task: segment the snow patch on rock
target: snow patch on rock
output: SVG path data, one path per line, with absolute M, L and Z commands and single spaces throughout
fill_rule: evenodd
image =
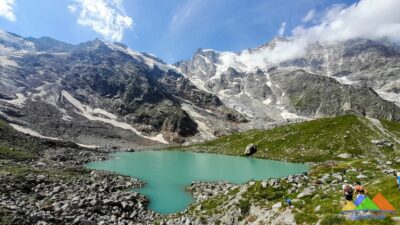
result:
M 96 145 L 91 145 L 81 144 L 77 143 L 77 145 L 78 145 L 85 148 L 94 149 L 101 147 Z
M 10 123 L 9 125 L 13 127 L 16 130 L 23 133 L 28 134 L 32 136 L 46 139 L 55 140 L 60 140 L 60 139 L 52 137 L 44 136 L 35 131 L 28 128 L 24 127 L 21 126 L 16 124 Z
M 133 131 L 136 134 L 144 138 L 155 141 L 165 144 L 169 144 L 168 143 L 164 138 L 162 134 L 159 134 L 153 137 L 147 136 L 144 135 L 129 124 L 122 122 L 120 122 L 115 119 L 99 117 L 92 114 L 94 110 L 89 107 L 90 106 L 85 106 L 66 91 L 64 89 L 62 92 L 62 96 L 69 102 L 77 109 L 79 110 L 77 113 L 85 117 L 90 120 L 96 121 L 100 121 L 114 126 L 120 128 Z M 97 110 L 97 111 L 112 117 L 114 115 L 103 110 Z
M 201 136 L 207 139 L 215 138 L 214 134 L 212 133 L 210 128 L 207 126 L 205 122 L 199 120 L 203 119 L 206 120 L 208 119 L 204 116 L 195 111 L 194 107 L 191 105 L 186 103 L 182 103 L 182 107 L 180 107 L 184 110 L 194 119 L 198 126 Z
M 400 107 L 400 93 L 389 92 L 382 90 L 378 90 L 376 91 L 381 98 L 385 100 L 390 101 L 394 103 L 398 106 Z
M 16 94 L 17 98 L 12 100 L 5 100 L 1 99 L 1 101 L 6 102 L 13 105 L 19 106 L 23 106 L 27 98 L 26 96 L 20 93 L 18 93 Z
M 8 58 L 10 57 L 4 56 L 0 56 L 0 65 L 2 66 L 6 66 L 19 67 L 18 64 L 14 61 L 10 59 Z

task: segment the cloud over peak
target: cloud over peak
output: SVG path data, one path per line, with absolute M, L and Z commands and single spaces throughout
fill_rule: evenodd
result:
M 306 53 L 308 46 L 315 43 L 323 43 L 332 44 L 357 38 L 376 40 L 388 40 L 394 42 L 400 43 L 400 12 L 400 0 L 361 0 L 357 3 L 349 6 L 343 5 L 334 5 L 330 7 L 323 13 L 316 18 L 317 12 L 308 13 L 298 24 L 303 24 L 293 29 L 289 37 L 275 39 L 272 45 L 268 45 L 264 48 L 260 48 L 255 51 L 244 50 L 240 54 L 228 53 L 223 53 L 222 60 L 224 64 L 235 68 L 235 65 L 247 65 L 247 69 L 252 69 L 264 68 L 273 63 L 278 63 L 297 58 L 303 57 Z M 285 23 L 282 23 L 277 35 L 282 37 L 285 32 Z M 308 27 L 304 25 L 312 21 L 312 25 Z
M 78 24 L 89 27 L 96 32 L 101 34 L 105 38 L 112 41 L 121 41 L 125 30 L 133 26 L 133 21 L 131 17 L 127 16 L 123 8 L 123 0 L 74 0 L 76 1 L 72 4 L 68 6 L 71 13 L 78 15 Z
M 330 9 L 322 19 L 321 23 L 315 26 L 308 28 L 298 27 L 294 33 L 295 36 L 306 37 L 318 41 L 339 41 L 348 40 L 354 38 L 381 39 L 385 38 L 395 42 L 400 41 L 400 0 L 382 0 L 378 1 L 374 0 L 361 0 L 361 1 L 348 7 L 339 6 L 335 6 Z
M 4 17 L 6 19 L 13 22 L 16 20 L 16 17 L 14 13 L 15 1 L 16 0 L 0 0 L 0 17 Z
M 274 49 L 263 52 L 267 61 L 276 63 L 300 57 L 304 55 L 308 45 L 318 42 L 327 43 L 332 43 L 340 41 L 344 41 L 357 38 L 361 38 L 375 40 L 380 40 L 384 39 L 394 42 L 400 42 L 400 0 L 360 0 L 359 2 L 349 6 L 341 5 L 334 5 L 328 9 L 318 22 L 311 26 L 307 27 L 303 25 L 299 26 L 292 30 L 292 34 L 289 38 L 291 42 L 279 42 Z M 315 11 L 311 11 L 303 18 L 303 22 L 314 21 Z

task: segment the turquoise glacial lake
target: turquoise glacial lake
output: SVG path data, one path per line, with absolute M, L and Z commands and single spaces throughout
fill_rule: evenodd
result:
M 110 171 L 129 176 L 138 178 L 146 182 L 145 187 L 134 190 L 150 198 L 150 203 L 149 208 L 159 213 L 164 214 L 174 213 L 185 210 L 192 203 L 193 199 L 190 193 L 185 191 L 185 187 L 189 186 L 194 181 L 207 181 L 212 182 L 225 181 L 236 184 L 241 184 L 253 179 L 258 180 L 281 177 L 301 173 L 308 171 L 308 165 L 300 164 L 241 157 L 213 154 L 172 151 L 145 151 L 141 152 L 131 152 L 117 153 L 111 154 L 112 158 L 108 160 L 89 163 L 85 167 L 92 169 Z

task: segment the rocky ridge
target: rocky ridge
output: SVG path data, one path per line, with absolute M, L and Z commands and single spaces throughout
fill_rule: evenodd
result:
M 360 115 L 371 115 L 375 118 L 399 119 L 399 109 L 397 92 L 399 79 L 398 66 L 400 55 L 399 47 L 392 43 L 358 39 L 335 43 L 317 43 L 309 45 L 304 56 L 291 60 L 276 62 L 269 59 L 270 52 L 274 50 L 277 44 L 291 41 L 284 38 L 277 38 L 266 44 L 254 49 L 245 50 L 237 53 L 231 52 L 220 52 L 210 49 L 198 49 L 190 60 L 179 62 L 175 64 L 179 71 L 186 75 L 197 87 L 215 94 L 228 106 L 246 115 L 251 121 L 252 127 L 264 128 L 274 124 L 289 121 L 293 122 L 316 118 L 341 115 L 350 113 Z M 380 111 L 386 106 L 388 110 Z M 368 101 L 374 99 L 372 103 Z
M 1 46 L 8 51 L 0 51 L 0 117 L 12 124 L 22 132 L 51 139 L 62 139 L 86 145 L 107 145 L 120 147 L 158 145 L 208 139 L 237 130 L 240 123 L 245 121 L 242 115 L 226 107 L 215 95 L 198 89 L 185 77 L 170 66 L 151 56 L 134 51 L 119 43 L 110 43 L 98 39 L 77 45 L 71 45 L 49 38 L 27 38 L 1 31 Z

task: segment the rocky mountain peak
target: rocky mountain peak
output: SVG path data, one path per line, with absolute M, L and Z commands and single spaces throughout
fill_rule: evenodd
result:
M 63 52 L 67 52 L 73 49 L 74 46 L 71 44 L 65 43 L 57 40 L 50 37 L 46 37 L 34 38 L 30 37 L 25 39 L 33 42 L 37 51 L 48 52 L 53 52 L 57 53 Z
M 5 33 L 2 38 L 13 44 L 22 44 L 31 43 L 32 51 L 23 50 L 27 53 L 22 55 L 14 47 L 7 58 L 1 58 L 3 72 L 0 75 L 0 118 L 15 125 L 21 132 L 51 139 L 61 139 L 86 144 L 126 146 L 164 144 L 170 142 L 199 141 L 238 130 L 241 122 L 246 121 L 240 114 L 222 104 L 219 98 L 213 94 L 197 88 L 186 76 L 178 72 L 176 68 L 147 53 L 140 53 L 125 46 L 97 39 L 76 45 L 67 44 L 51 38 L 24 38 Z
M 385 100 L 389 100 L 400 106 L 400 97 L 396 91 L 400 85 L 400 79 L 398 71 L 399 54 L 397 45 L 391 43 L 361 39 L 350 40 L 345 42 L 329 43 L 316 43 L 308 46 L 306 54 L 302 57 L 282 62 L 278 64 L 269 62 L 266 54 L 280 42 L 290 42 L 291 40 L 282 37 L 278 37 L 257 48 L 246 50 L 239 53 L 229 52 L 221 52 L 198 50 L 191 60 L 175 65 L 192 80 L 195 85 L 219 96 L 225 104 L 251 118 L 257 124 L 281 123 L 288 120 L 293 121 L 301 120 L 330 115 L 338 115 L 350 112 L 363 115 L 367 111 L 376 117 L 393 118 L 398 118 L 399 110 L 397 106 L 389 106 Z M 329 109 L 323 110 L 317 107 L 311 110 L 311 105 L 322 106 L 330 97 L 320 98 L 316 96 L 324 96 L 334 80 L 337 87 L 331 94 L 335 100 L 340 96 L 348 94 L 347 100 L 340 104 Z M 366 103 L 361 93 L 366 93 L 372 99 L 376 99 L 374 106 Z M 384 104 L 391 109 L 382 115 L 377 108 L 384 108 Z M 348 85 L 354 86 L 354 90 L 349 92 Z M 310 85 L 314 82 L 319 82 L 318 86 Z M 311 97 L 309 93 L 314 93 L 315 97 Z M 330 79 L 319 79 L 323 76 Z M 337 111 L 338 107 L 345 109 Z M 282 77 L 288 78 L 284 81 Z M 296 94 L 292 92 L 295 88 Z M 309 82 L 309 86 L 304 85 Z
M 2 51 L 0 53 L 2 55 L 4 55 L 14 51 L 19 51 L 23 50 L 28 51 L 34 51 L 35 47 L 34 43 L 33 43 L 28 40 L 26 40 L 20 36 L 12 33 L 10 33 L 0 30 L 0 46 L 2 47 Z
M 276 43 L 283 42 L 290 42 L 290 40 L 286 37 L 280 36 L 278 36 L 276 37 L 262 45 L 256 48 L 252 49 L 249 50 L 251 51 L 255 51 L 265 49 L 271 49 L 276 48 L 274 47 L 278 44 Z
M 109 143 L 121 143 L 121 139 L 129 143 L 145 144 L 204 140 L 239 130 L 270 127 L 278 124 L 349 113 L 379 118 L 398 120 L 400 113 L 399 107 L 400 101 L 399 54 L 396 46 L 369 40 L 356 40 L 328 45 L 321 43 L 310 46 L 303 57 L 277 64 L 267 62 L 261 54 L 265 48 L 273 48 L 276 43 L 290 40 L 278 38 L 258 48 L 238 53 L 199 49 L 191 60 L 169 65 L 151 54 L 137 52 L 122 44 L 103 41 L 99 39 L 76 45 L 67 44 L 47 37 L 39 38 L 24 38 L 4 32 L 0 36 L 1 44 L 9 46 L 8 55 L 2 58 L 0 81 L 0 117 L 36 134 L 53 138 L 62 138 L 77 142 L 90 139 L 86 144 L 103 143 L 106 136 Z

